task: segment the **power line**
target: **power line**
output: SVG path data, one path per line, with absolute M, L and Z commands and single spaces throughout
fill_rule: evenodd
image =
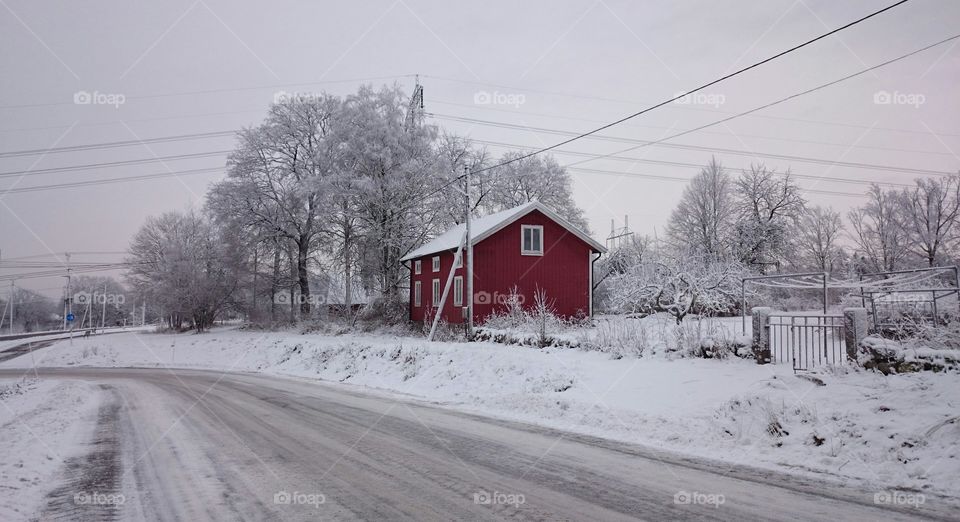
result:
M 782 103 L 845 81 L 904 59 L 959 38 L 960 33 L 924 47 L 849 75 L 794 94 L 755 108 L 694 128 L 669 136 L 640 145 L 621 150 L 595 159 L 631 151 L 664 142 L 668 140 L 693 133 L 703 129 L 715 126 Z M 572 166 L 594 160 L 590 159 L 568 165 Z
M 4 172 L 0 173 L 0 178 L 7 177 L 46 174 L 122 166 L 146 164 L 160 162 L 185 160 L 217 156 L 228 154 L 233 151 L 226 150 L 222 151 L 216 151 L 184 154 L 129 160 L 125 160 L 92 164 L 79 165 L 17 171 Z
M 590 153 L 577 151 L 559 150 L 555 154 L 569 155 L 594 159 L 602 158 L 617 161 L 636 163 L 644 163 L 695 169 L 699 170 L 703 168 L 702 164 L 621 156 L 617 155 L 606 155 L 598 153 Z M 883 186 L 906 188 L 913 186 L 909 184 L 890 182 L 877 182 L 840 177 L 808 174 L 797 173 L 791 170 L 790 176 L 799 179 L 806 179 L 822 181 L 829 181 L 848 184 L 867 185 L 877 184 Z M 478 143 L 514 149 L 526 149 L 526 147 L 500 142 L 481 140 L 473 140 Z M 578 162 L 561 166 L 568 169 L 573 170 Z M 729 170 L 743 170 L 733 168 Z
M 169 172 L 119 178 L 113 178 L 93 180 L 78 182 L 45 185 L 25 187 L 12 189 L 0 192 L 0 196 L 8 194 L 52 190 L 57 189 L 82 187 L 87 186 L 109 184 L 165 178 L 224 171 L 225 167 L 215 167 L 213 168 L 208 168 Z
M 226 92 L 253 91 L 258 90 L 291 88 L 295 86 L 300 86 L 345 83 L 351 83 L 384 80 L 393 80 L 401 78 L 408 78 L 416 76 L 415 74 L 402 74 L 404 75 L 385 76 L 332 80 L 326 80 L 298 83 L 225 88 L 150 94 L 125 96 L 126 100 L 140 100 L 203 94 L 216 94 Z M 1 105 L 0 109 L 12 109 L 29 108 L 53 106 L 74 105 L 73 101 L 67 102 L 54 102 L 8 105 Z
M 142 145 L 156 143 L 231 136 L 235 135 L 239 131 L 233 130 L 226 131 L 218 131 L 203 133 L 185 134 L 135 140 L 130 140 L 89 144 L 59 147 L 46 149 L 35 149 L 0 152 L 0 158 L 7 158 L 34 155 L 93 150 Z
M 681 178 L 662 175 L 607 170 L 584 168 L 575 167 L 569 169 L 570 171 L 594 174 L 632 177 L 688 183 L 692 178 Z M 852 197 L 863 197 L 863 194 L 815 189 L 799 188 L 800 191 L 811 193 Z
M 837 166 L 875 170 L 883 170 L 897 172 L 936 175 L 940 176 L 953 174 L 953 172 L 911 168 L 853 162 L 838 161 L 819 158 L 768 153 L 755 152 L 733 149 L 682 144 L 660 143 L 656 145 L 663 147 L 690 150 L 697 150 L 755 157 L 765 157 L 833 166 Z M 576 133 L 562 130 L 527 126 L 461 117 L 427 113 L 431 116 L 440 119 L 459 121 L 482 125 L 487 125 L 517 130 L 532 131 L 562 135 L 576 135 Z M 594 135 L 587 138 L 592 139 L 627 143 L 653 144 L 652 141 L 612 136 Z
M 742 137 L 785 142 L 848 148 L 879 150 L 887 152 L 904 152 L 916 154 L 936 155 L 954 157 L 953 153 L 949 152 L 931 151 L 890 147 L 884 147 L 854 144 L 850 145 L 838 143 L 761 135 L 744 133 L 736 133 L 737 136 Z M 603 120 L 566 116 L 537 112 L 507 109 L 443 101 L 432 99 L 429 103 L 500 112 L 515 115 L 519 114 L 575 121 L 582 121 L 596 123 L 604 123 Z M 661 130 L 674 130 L 674 127 L 634 124 L 626 124 L 622 127 L 647 128 Z M 712 131 L 702 133 L 729 137 L 731 133 Z M 941 136 L 950 135 L 941 133 Z M 881 129 L 879 126 L 873 129 Z
M 690 94 L 700 91 L 725 80 L 738 75 L 781 57 L 862 22 L 905 3 L 910 0 L 901 0 L 893 4 L 832 30 L 759 61 L 690 90 L 686 91 L 683 95 L 676 96 L 612 122 L 563 141 L 480 170 L 476 172 L 489 170 L 522 160 L 560 147 L 622 123 L 680 99 Z

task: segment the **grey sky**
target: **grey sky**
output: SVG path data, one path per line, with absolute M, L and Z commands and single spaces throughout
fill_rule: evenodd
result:
M 152 3 L 108 2 L 41 2 L 0 0 L 0 152 L 231 130 L 259 122 L 277 91 L 349 93 L 365 78 L 382 78 L 368 83 L 398 82 L 409 90 L 417 73 L 425 87 L 426 111 L 440 115 L 577 132 L 617 119 L 885 6 L 893 1 L 853 1 L 619 2 L 611 0 L 461 3 L 409 0 L 357 3 L 186 1 Z M 880 70 L 728 124 L 673 140 L 678 144 L 944 171 L 960 169 L 960 98 L 960 48 L 950 43 Z M 223 154 L 198 158 L 78 171 L 0 177 L 0 248 L 5 258 L 69 251 L 122 251 L 147 215 L 201 205 L 206 188 L 221 172 L 49 191 L 2 194 L 7 189 L 223 166 Z M 648 141 L 713 121 L 863 69 L 960 32 L 960 3 L 950 0 L 913 0 L 901 7 L 706 91 L 703 103 L 672 104 L 603 134 Z M 632 227 L 643 234 L 660 231 L 684 186 L 683 182 L 575 171 L 575 195 L 600 240 L 609 232 L 610 220 L 629 213 Z M 230 150 L 233 139 L 218 138 L 0 159 L 0 172 L 9 172 Z M 650 147 L 624 154 L 645 162 L 595 160 L 579 167 L 687 179 L 697 169 L 675 164 L 705 164 L 712 152 L 692 149 Z M 444 128 L 480 140 L 536 148 L 559 141 L 566 136 L 439 119 Z M 807 175 L 880 182 L 909 182 L 912 174 L 763 158 L 768 166 Z M 866 185 L 801 179 L 801 187 L 853 195 L 809 193 L 810 200 L 844 210 L 861 201 Z M 584 139 L 563 150 L 606 154 L 628 147 L 630 143 Z M 125 96 L 123 105 L 74 104 L 77 91 Z M 60 277 L 19 281 L 20 285 L 56 295 Z M 724 165 L 738 170 L 759 158 L 718 152 Z M 879 91 L 900 95 L 895 101 L 922 101 L 922 105 L 874 103 Z M 581 160 L 583 156 L 555 154 L 561 165 Z M 118 254 L 101 254 L 76 259 L 119 260 Z M 509 149 L 490 145 L 496 156 Z

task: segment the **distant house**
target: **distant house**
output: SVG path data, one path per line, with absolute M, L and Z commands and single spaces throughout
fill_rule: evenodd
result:
M 535 292 L 539 289 L 543 290 L 553 305 L 556 314 L 566 318 L 592 315 L 593 262 L 607 250 L 583 231 L 572 225 L 547 206 L 536 201 L 473 220 L 471 226 L 474 255 L 474 322 L 481 325 L 490 314 L 505 310 L 504 303 L 514 287 L 526 307 L 532 306 Z M 454 269 L 454 279 L 442 312 L 442 318 L 451 323 L 464 322 L 464 309 L 467 305 L 466 251 L 459 267 L 453 267 L 456 251 L 462 240 L 465 226 L 460 224 L 404 257 L 402 261 L 410 270 L 409 314 L 412 321 L 420 321 L 435 316 L 450 270 Z

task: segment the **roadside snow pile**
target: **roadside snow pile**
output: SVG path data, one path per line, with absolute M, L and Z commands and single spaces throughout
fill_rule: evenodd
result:
M 960 379 L 956 374 L 927 372 L 890 376 L 871 371 L 837 369 L 796 376 L 789 365 L 759 365 L 739 359 L 679 358 L 673 355 L 613 358 L 609 353 L 550 347 L 540 349 L 491 343 L 427 343 L 422 339 L 369 335 L 302 335 L 295 333 L 218 330 L 208 334 L 126 334 L 62 342 L 34 353 L 38 366 L 125 366 L 174 367 L 259 372 L 347 383 L 435 402 L 451 407 L 709 458 L 861 483 L 874 488 L 903 488 L 958 496 L 960 489 L 960 440 L 955 416 L 960 409 Z M 0 367 L 29 366 L 30 360 L 22 357 L 5 362 Z
M 715 414 L 726 438 L 762 459 L 780 461 L 785 466 L 864 479 L 880 487 L 887 485 L 907 490 L 933 490 L 956 497 L 960 467 L 960 417 L 957 413 L 960 405 L 960 386 L 955 375 L 914 374 L 888 377 L 871 372 L 855 372 L 849 373 L 824 371 L 812 375 L 813 388 L 797 389 L 786 381 L 771 379 L 769 391 L 735 398 L 726 402 Z
M 0 445 L 3 449 L 3 457 L 0 461 L 0 488 L 4 493 L 0 498 L 0 520 L 16 520 L 35 519 L 43 506 L 44 495 L 68 458 L 82 454 L 82 442 L 88 440 L 95 423 L 99 399 L 97 388 L 82 382 L 32 379 L 15 381 L 3 379 L 0 383 Z

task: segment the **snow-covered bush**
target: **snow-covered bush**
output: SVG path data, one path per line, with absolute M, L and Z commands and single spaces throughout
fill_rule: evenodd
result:
M 408 322 L 408 305 L 406 300 L 397 295 L 391 296 L 383 296 L 374 299 L 363 307 L 359 315 L 361 321 L 392 325 L 404 323 Z
M 883 338 L 877 335 L 869 336 L 862 341 L 858 351 L 858 361 L 864 368 L 877 370 L 885 374 L 921 371 L 960 371 L 960 322 L 953 321 L 944 325 L 938 326 L 926 323 L 915 323 L 908 334 L 901 335 L 894 339 Z
M 732 356 L 748 356 L 746 349 L 748 345 L 745 339 L 734 335 L 714 321 L 701 318 L 695 318 L 675 326 L 672 331 L 672 339 L 668 349 L 685 357 L 716 358 L 720 359 Z
M 569 346 L 570 342 L 558 342 L 555 335 L 572 329 L 572 323 L 556 315 L 553 301 L 544 290 L 538 288 L 534 293 L 533 305 L 527 307 L 523 307 L 524 300 L 515 286 L 505 299 L 502 311 L 490 315 L 485 321 L 483 327 L 477 329 L 476 335 L 479 340 L 489 340 L 511 344 L 527 344 L 531 335 L 536 336 L 536 344 L 542 347 L 564 344 Z
M 707 315 L 723 315 L 732 313 L 738 309 L 741 276 L 748 272 L 741 263 L 717 260 L 696 252 L 678 251 L 664 248 L 647 254 L 643 261 L 629 268 L 623 273 L 613 277 L 611 283 L 611 301 L 616 308 L 625 312 L 666 312 L 673 316 L 678 325 L 690 314 Z
M 626 356 L 641 357 L 649 345 L 647 329 L 641 319 L 630 317 L 619 317 L 612 320 L 599 321 L 596 328 L 595 335 L 589 342 L 581 344 L 597 350 L 610 353 L 614 358 L 619 359 Z

